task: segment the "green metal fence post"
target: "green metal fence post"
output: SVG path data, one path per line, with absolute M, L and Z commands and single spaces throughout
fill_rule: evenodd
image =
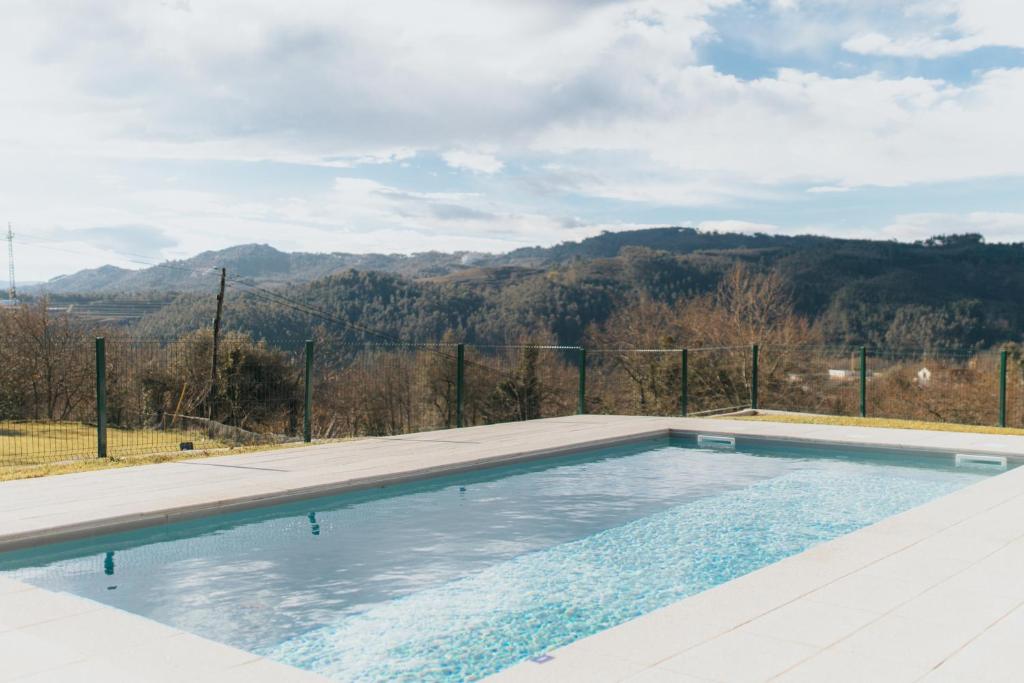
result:
M 311 442 L 312 430 L 312 398 L 313 394 L 312 383 L 312 378 L 314 343 L 312 340 L 306 340 L 305 345 L 304 400 L 303 439 L 306 443 Z
M 579 351 L 578 361 L 579 365 L 578 392 L 578 399 L 577 414 L 582 415 L 586 413 L 586 349 L 581 347 Z
M 688 414 L 688 349 L 681 349 L 681 361 L 680 378 L 681 382 L 680 405 L 680 414 L 685 418 Z
M 751 391 L 751 408 L 755 410 L 758 409 L 758 372 L 759 350 L 758 344 L 753 344 L 751 349 L 752 353 L 752 368 Z
M 95 340 L 96 370 L 97 449 L 98 458 L 107 458 L 107 410 L 105 352 L 105 339 L 98 336 Z
M 867 377 L 866 354 L 866 347 L 860 346 L 860 392 L 859 413 L 862 418 L 866 417 L 867 412 L 866 407 L 866 391 Z
M 999 427 L 1006 427 L 1006 385 L 1007 363 L 1007 351 L 1003 349 L 1000 353 L 999 370 Z
M 464 344 L 457 344 L 456 373 L 456 428 L 461 428 L 463 424 L 464 383 Z

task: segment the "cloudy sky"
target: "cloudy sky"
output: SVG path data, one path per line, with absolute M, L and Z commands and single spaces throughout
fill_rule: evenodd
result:
M 1024 241 L 1024 1 L 1008 0 L 314 0 L 300 2 L 219 0 L 3 0 L 0 48 L 0 218 L 14 223 L 20 279 L 37 280 L 103 263 L 133 266 L 245 242 L 266 242 L 284 250 L 413 252 L 431 249 L 500 251 L 585 237 L 609 229 L 672 224 L 714 229 L 917 239 L 942 232 L 977 231 L 992 241 Z

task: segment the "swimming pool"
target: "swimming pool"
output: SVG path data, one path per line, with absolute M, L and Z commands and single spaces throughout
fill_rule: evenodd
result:
M 955 467 L 953 456 L 842 450 L 741 440 L 735 451 L 698 447 L 693 438 L 653 441 L 89 539 L 0 555 L 0 573 L 50 589 L 68 591 L 344 681 L 459 680 L 478 678 L 708 588 L 981 479 L 987 471 Z

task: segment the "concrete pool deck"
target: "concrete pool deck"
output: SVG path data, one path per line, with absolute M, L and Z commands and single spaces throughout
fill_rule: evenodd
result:
M 1019 468 L 840 538 L 551 653 L 546 663 L 525 662 L 493 676 L 490 681 L 884 681 L 1019 681 L 1024 655 L 1018 644 L 1024 636 L 1024 468 Z M 13 548 L 468 469 L 646 437 L 667 436 L 672 430 L 875 446 L 1024 456 L 1024 437 L 708 419 L 601 416 L 578 416 L 381 438 L 0 483 L 0 550 Z M 6 580 L 0 581 L 0 680 L 182 680 L 309 681 L 325 679 L 90 601 Z

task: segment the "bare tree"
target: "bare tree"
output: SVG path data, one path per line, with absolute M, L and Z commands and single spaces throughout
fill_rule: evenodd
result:
M 3 327 L 5 373 L 11 375 L 14 402 L 8 402 L 8 409 L 12 411 L 11 417 L 25 419 L 67 420 L 81 416 L 92 393 L 94 365 L 90 340 L 85 330 L 70 319 L 66 312 L 52 312 L 45 299 L 35 304 L 26 304 L 12 310 L 5 310 L 0 317 Z

